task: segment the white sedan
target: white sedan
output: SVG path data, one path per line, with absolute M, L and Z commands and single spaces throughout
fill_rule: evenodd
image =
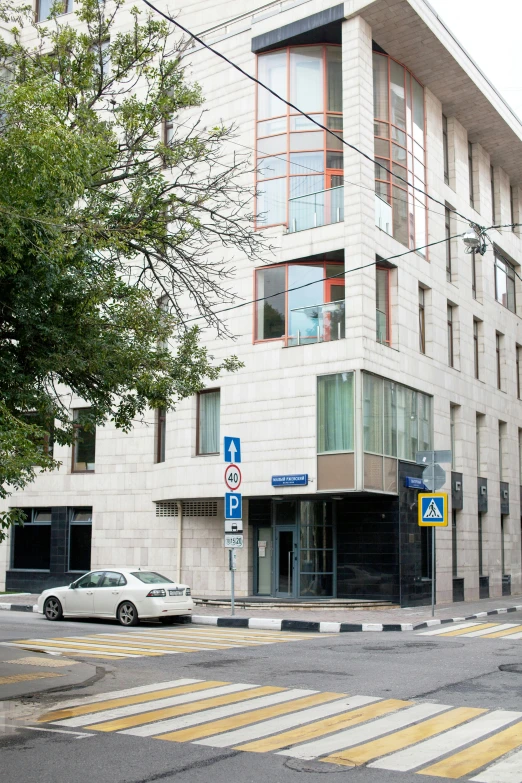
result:
M 88 573 L 69 585 L 45 590 L 38 598 L 38 611 L 51 621 L 59 620 L 66 616 L 84 617 L 115 618 L 124 626 L 133 626 L 138 624 L 139 620 L 157 618 L 164 624 L 172 624 L 178 615 L 190 615 L 194 606 L 190 589 L 187 585 L 175 583 L 171 580 L 155 572 L 135 569 L 96 570 Z

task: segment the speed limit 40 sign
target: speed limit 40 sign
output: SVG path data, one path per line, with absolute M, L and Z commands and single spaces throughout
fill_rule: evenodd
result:
M 237 490 L 241 483 L 241 477 L 242 479 L 240 468 L 235 464 L 231 464 L 226 467 L 225 473 L 225 483 L 229 490 L 233 492 Z

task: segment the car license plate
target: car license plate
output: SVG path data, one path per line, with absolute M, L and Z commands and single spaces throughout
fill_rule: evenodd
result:
M 169 589 L 169 596 L 176 596 L 183 595 L 184 591 L 184 590 L 180 588 L 177 588 L 173 589 Z

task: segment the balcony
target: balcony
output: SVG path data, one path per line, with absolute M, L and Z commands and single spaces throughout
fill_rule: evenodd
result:
M 345 301 L 343 300 L 297 308 L 290 311 L 290 332 L 287 338 L 287 346 L 290 347 L 315 343 L 328 342 L 345 338 Z
M 289 199 L 289 232 L 293 233 L 304 230 L 344 221 L 344 186 L 339 186 L 328 189 Z

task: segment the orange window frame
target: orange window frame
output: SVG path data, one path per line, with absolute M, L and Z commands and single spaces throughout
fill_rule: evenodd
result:
M 302 265 L 307 262 L 293 261 L 259 267 L 254 270 L 254 293 L 253 297 L 254 301 L 253 316 L 253 344 L 281 341 L 281 339 L 287 347 L 289 335 L 288 333 L 289 321 L 288 296 L 288 271 L 290 266 L 297 266 Z M 279 337 L 267 338 L 259 338 L 258 335 L 257 309 L 260 302 L 258 302 L 258 273 L 269 269 L 285 267 L 285 334 Z M 341 272 L 345 262 L 322 259 L 315 262 L 310 262 L 310 266 L 323 266 L 323 297 L 325 303 L 332 300 L 325 298 L 331 295 L 331 285 L 341 285 L 345 287 L 345 277 L 326 277 L 326 265 L 338 265 Z
M 297 174 L 291 174 L 290 154 L 291 134 L 306 133 L 311 132 L 309 128 L 301 131 L 291 130 L 290 125 L 290 117 L 301 116 L 287 105 L 285 114 L 259 119 L 258 114 L 258 99 L 260 86 L 256 84 L 255 109 L 255 187 L 256 193 L 260 183 L 282 179 L 286 181 L 286 192 L 285 221 L 281 222 L 265 224 L 259 224 L 257 220 L 257 209 L 258 199 L 256 194 L 255 201 L 255 231 L 281 225 L 288 227 L 289 218 L 290 181 L 292 177 L 307 176 L 307 173 Z M 329 115 L 343 117 L 343 112 L 328 111 L 327 106 L 327 48 L 342 47 L 337 44 L 321 43 L 282 47 L 256 56 L 256 78 L 259 78 L 259 57 L 277 52 L 286 51 L 286 94 L 290 99 L 290 51 L 301 48 L 322 47 L 323 75 L 323 107 L 321 112 L 306 112 L 313 117 L 317 117 L 326 127 Z M 259 141 L 274 136 L 283 134 L 279 133 L 266 136 L 258 136 L 258 129 L 259 123 L 271 120 L 282 119 L 286 117 L 286 129 L 284 133 L 286 137 L 286 148 L 284 152 L 267 155 L 259 155 L 258 149 Z M 333 176 L 344 176 L 344 169 L 327 169 L 327 152 L 340 152 L 329 145 L 325 137 L 332 138 L 331 134 L 317 129 L 323 136 L 322 147 L 311 149 L 300 149 L 299 152 L 323 152 L 323 172 L 315 171 L 308 176 L 324 176 L 324 190 L 331 188 L 330 182 Z M 265 158 L 273 156 L 286 158 L 286 172 L 284 176 L 259 178 L 257 173 L 259 163 Z M 342 138 L 343 130 L 338 133 Z
M 380 271 L 386 273 L 386 286 L 385 290 L 386 310 L 386 337 L 384 344 L 388 346 L 392 346 L 392 333 L 391 310 L 391 269 L 387 267 L 378 264 L 376 267 L 376 271 Z

